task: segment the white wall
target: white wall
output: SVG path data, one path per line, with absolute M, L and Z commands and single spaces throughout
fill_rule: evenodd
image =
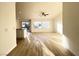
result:
M 0 55 L 5 55 L 9 53 L 16 45 L 16 21 L 15 8 L 15 3 L 6 2 L 8 3 L 6 3 L 0 2 Z
M 63 16 L 63 26 L 64 34 L 68 39 L 68 41 L 69 49 L 77 55 L 79 55 L 79 3 L 75 3 L 77 2 L 73 3 L 63 3 L 63 13 L 64 11 Z
M 49 26 L 50 24 L 50 28 L 46 30 L 45 29 L 39 30 L 37 30 L 34 28 L 33 27 L 31 28 L 32 32 L 56 32 L 56 30 L 54 28 L 55 24 L 54 26 L 54 19 L 58 17 L 59 18 L 60 17 L 61 19 L 62 7 L 62 2 L 28 2 L 24 3 L 26 2 L 22 3 L 23 2 L 19 3 L 20 2 L 16 3 L 16 8 L 17 18 L 22 21 L 25 19 L 28 20 L 26 19 L 31 19 L 32 21 L 32 23 L 31 24 L 36 21 L 46 21 L 46 20 L 50 22 Z M 42 16 L 41 12 L 44 12 L 50 14 L 46 16 Z
M 55 17 L 53 24 L 54 22 L 54 31 L 58 33 L 63 34 L 63 24 L 62 13 L 61 11 L 61 15 L 60 13 L 58 16 Z
M 62 12 L 62 3 L 60 2 L 17 2 L 16 5 L 17 9 L 16 7 L 17 17 L 17 18 L 22 20 L 25 19 L 34 19 L 32 18 L 39 19 L 52 19 Z M 45 13 L 49 14 L 49 15 L 45 17 L 43 16 L 42 16 L 41 12 L 45 12 Z

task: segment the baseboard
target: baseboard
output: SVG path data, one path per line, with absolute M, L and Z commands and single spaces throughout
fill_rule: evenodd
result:
M 17 45 L 17 44 L 13 46 L 13 47 L 6 53 L 7 54 L 2 56 L 7 56 Z
M 71 52 L 76 56 L 76 53 L 70 49 L 68 50 Z

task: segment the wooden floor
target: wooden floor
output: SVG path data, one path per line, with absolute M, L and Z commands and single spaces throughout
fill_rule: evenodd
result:
M 74 54 L 67 49 L 62 46 L 61 43 L 62 43 L 61 38 L 59 34 L 45 33 L 32 33 L 32 37 L 31 35 L 30 40 L 24 39 L 18 39 L 17 44 L 18 42 L 17 47 L 16 47 L 7 55 L 10 56 L 74 56 Z

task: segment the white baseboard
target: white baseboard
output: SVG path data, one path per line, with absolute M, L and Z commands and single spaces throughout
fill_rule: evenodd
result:
M 17 44 L 12 47 L 11 48 L 5 55 L 2 56 L 7 56 L 17 45 Z
M 69 49 L 76 57 L 77 55 L 73 50 Z

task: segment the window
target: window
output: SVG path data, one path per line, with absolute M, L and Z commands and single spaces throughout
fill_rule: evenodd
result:
M 49 22 L 47 21 L 42 21 L 44 22 L 39 21 L 35 21 L 33 24 L 34 28 L 39 29 L 48 29 L 49 27 Z

